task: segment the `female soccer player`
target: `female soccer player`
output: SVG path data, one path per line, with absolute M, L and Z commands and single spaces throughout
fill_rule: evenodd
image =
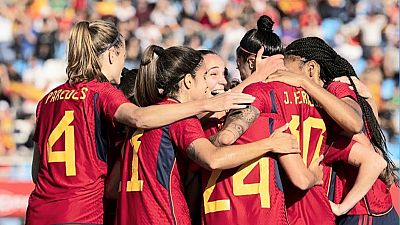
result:
M 315 37 L 309 37 L 297 40 L 291 43 L 286 49 L 285 64 L 291 71 L 302 74 L 303 76 L 294 74 L 287 71 L 282 71 L 270 76 L 269 80 L 283 82 L 303 88 L 313 97 L 337 124 L 330 126 L 332 136 L 328 142 L 332 142 L 332 148 L 326 156 L 326 161 L 331 162 L 340 160 L 346 163 L 334 163 L 333 168 L 337 175 L 331 186 L 335 188 L 333 199 L 337 204 L 332 204 L 332 210 L 337 216 L 348 214 L 337 219 L 339 224 L 399 224 L 399 218 L 393 207 L 389 190 L 382 179 L 375 180 L 386 166 L 388 166 L 383 175 L 389 181 L 398 181 L 394 171 L 395 166 L 387 154 L 385 139 L 372 110 L 367 101 L 359 95 L 351 76 L 356 77 L 354 70 L 348 61 L 341 57 L 327 44 L 322 39 Z M 347 76 L 353 88 L 354 92 L 345 84 L 333 81 L 336 77 Z M 344 131 L 350 136 L 355 135 L 352 140 L 341 135 Z M 358 133 L 364 128 L 365 135 Z M 373 146 L 369 147 L 368 138 Z
M 68 81 L 54 89 L 39 102 L 37 109 L 36 131 L 34 136 L 35 146 L 32 170 L 32 176 L 36 186 L 30 197 L 25 224 L 63 224 L 67 223 L 98 224 L 103 224 L 103 206 L 104 178 L 107 170 L 106 157 L 111 129 L 114 120 L 134 127 L 149 128 L 162 126 L 180 119 L 206 111 L 217 111 L 246 107 L 237 103 L 252 103 L 253 97 L 241 94 L 225 94 L 211 98 L 183 104 L 156 106 L 140 108 L 129 102 L 111 83 L 119 83 L 121 73 L 125 57 L 125 50 L 124 39 L 113 24 L 105 21 L 81 22 L 76 24 L 72 29 L 69 40 L 67 73 Z
M 278 156 L 268 154 L 234 169 L 228 170 L 216 170 L 206 174 L 207 179 L 202 181 L 207 185 L 203 190 L 204 206 L 203 220 L 205 224 L 245 224 L 250 222 L 254 224 L 288 224 L 285 207 L 284 196 L 277 160 L 281 162 L 290 180 L 299 188 L 305 190 L 322 181 L 322 171 L 316 177 L 316 173 L 320 160 L 319 155 L 321 145 L 324 139 L 324 124 L 318 112 L 309 101 L 305 101 L 291 104 L 284 102 L 285 93 L 292 100 L 294 93 L 306 96 L 304 91 L 280 83 L 273 86 L 262 83 L 256 83 L 244 88 L 255 94 L 257 105 L 253 105 L 239 112 L 234 112 L 228 117 L 221 133 L 216 134 L 218 143 L 241 144 L 252 142 L 269 136 L 278 125 L 291 121 L 294 116 L 293 123 L 298 123 L 300 135 L 305 133 L 304 138 L 310 141 L 310 148 L 302 148 L 305 162 L 314 169 L 309 170 L 305 165 L 301 156 L 297 154 Z M 259 64 L 263 61 L 262 57 L 269 57 L 283 52 L 283 48 L 279 38 L 272 30 L 273 22 L 268 16 L 261 16 L 257 23 L 258 28 L 248 31 L 242 39 L 240 45 L 237 49 L 237 63 L 242 79 L 249 80 L 260 69 Z M 334 217 L 332 213 L 328 214 L 324 212 L 324 208 L 329 210 L 329 202 L 320 187 L 313 198 L 318 200 L 310 211 L 324 217 L 326 224 L 334 224 Z M 320 131 L 312 134 L 308 131 L 303 129 L 302 120 L 314 121 Z M 262 49 L 256 55 L 256 50 Z
M 188 207 L 184 197 L 182 178 L 185 174 L 190 160 L 207 169 L 221 169 L 234 167 L 264 154 L 269 151 L 280 152 L 298 152 L 296 142 L 291 135 L 282 133 L 285 127 L 277 130 L 271 137 L 243 146 L 230 146 L 219 148 L 215 147 L 205 136 L 197 117 L 190 117 L 160 128 L 147 131 L 136 130 L 126 144 L 122 166 L 121 179 L 121 186 L 117 214 L 117 224 L 191 224 Z M 166 49 L 152 45 L 145 50 L 136 82 L 135 97 L 139 105 L 144 106 L 153 104 L 170 105 L 178 105 L 176 103 L 209 98 L 211 94 L 205 82 L 206 70 L 200 53 L 188 47 L 173 47 Z

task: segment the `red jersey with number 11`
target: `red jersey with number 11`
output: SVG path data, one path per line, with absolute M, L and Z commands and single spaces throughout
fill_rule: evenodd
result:
M 190 117 L 161 128 L 143 131 L 137 131 L 133 134 L 131 139 L 126 142 L 121 171 L 121 183 L 117 211 L 117 216 L 116 224 L 121 225 L 163 224 L 164 225 L 187 225 L 191 224 L 188 206 L 185 199 L 182 178 L 185 174 L 187 167 L 188 160 L 186 150 L 191 143 L 197 139 L 201 138 L 205 138 L 200 122 L 196 117 Z M 176 104 L 175 100 L 166 100 L 161 104 Z

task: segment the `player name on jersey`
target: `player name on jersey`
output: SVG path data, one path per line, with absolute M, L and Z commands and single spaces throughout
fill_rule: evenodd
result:
M 45 104 L 47 104 L 49 100 L 52 102 L 60 100 L 70 100 L 68 99 L 77 100 L 83 100 L 86 98 L 86 94 L 88 90 L 88 88 L 84 87 L 83 88 L 78 90 L 58 89 L 53 91 L 49 93 L 46 99 Z
M 314 107 L 316 103 L 315 102 L 304 90 L 299 90 L 297 91 L 291 92 L 289 93 L 286 91 L 283 92 L 284 96 L 284 104 L 288 105 L 289 104 L 306 104 L 312 107 Z

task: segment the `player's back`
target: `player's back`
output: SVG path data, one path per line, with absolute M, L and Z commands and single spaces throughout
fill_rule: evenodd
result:
M 290 132 L 297 138 L 301 151 L 301 155 L 306 166 L 308 167 L 312 161 L 316 160 L 320 155 L 324 153 L 324 147 L 326 139 L 326 128 L 320 113 L 320 109 L 316 104 L 303 89 L 287 85 L 280 82 L 276 82 L 266 83 L 261 82 L 250 85 L 244 89 L 244 93 L 250 94 L 256 97 L 255 101 L 252 105 L 258 108 L 261 113 L 268 112 L 272 112 L 282 116 L 289 125 Z M 322 186 L 315 186 L 306 191 L 303 191 L 295 186 L 285 175 L 282 178 L 287 209 L 290 224 L 300 225 L 311 224 L 334 224 L 334 216 L 330 209 L 328 200 Z
M 119 105 L 127 101 L 122 94 L 108 83 L 101 83 L 94 80 L 86 83 L 70 84 L 66 83 L 56 88 L 48 94 L 40 101 L 37 111 L 37 124 L 34 139 L 37 143 L 40 156 L 40 163 L 36 187 L 30 197 L 27 215 L 27 224 L 49 224 L 78 222 L 102 224 L 103 206 L 102 202 L 104 187 L 104 179 L 107 170 L 106 159 L 106 152 L 108 148 L 108 131 L 104 128 L 112 124 L 112 118 Z
M 227 224 L 247 224 L 250 222 L 255 225 L 267 224 L 284 225 L 288 224 L 285 208 L 283 192 L 277 161 L 272 154 L 267 154 L 263 156 L 246 163 L 239 167 L 227 170 L 203 171 L 203 223 L 208 225 Z M 284 124 L 283 120 L 276 114 L 264 114 L 264 112 L 234 144 L 243 144 L 253 142 L 268 137 L 276 127 Z

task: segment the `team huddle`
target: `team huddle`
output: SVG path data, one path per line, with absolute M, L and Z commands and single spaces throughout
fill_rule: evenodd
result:
M 359 80 L 351 64 L 320 38 L 310 37 L 295 40 L 284 49 L 279 37 L 272 31 L 273 21 L 267 16 L 261 16 L 257 22 L 257 28 L 247 31 L 236 50 L 236 61 L 242 82 L 236 85 L 228 82 L 225 61 L 216 53 L 209 50 L 197 50 L 182 46 L 174 46 L 165 49 L 154 44 L 144 50 L 139 69 L 123 70 L 125 55 L 124 39 L 113 24 L 105 21 L 79 22 L 72 29 L 69 40 L 67 73 L 68 81 L 48 93 L 38 104 L 32 174 L 35 188 L 30 197 L 26 218 L 26 225 L 69 224 L 107 224 L 124 225 L 157 224 L 193 224 L 216 225 L 226 224 L 317 225 L 399 225 L 399 217 L 394 208 L 389 189 L 391 185 L 399 183 L 395 165 L 388 156 L 385 139 L 377 121 L 377 110 L 368 90 Z

